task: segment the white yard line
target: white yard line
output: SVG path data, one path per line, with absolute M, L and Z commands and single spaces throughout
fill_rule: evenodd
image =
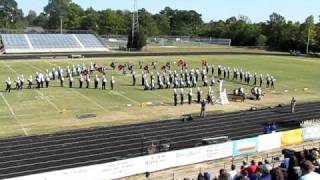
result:
M 136 104 L 140 104 L 140 102 L 134 100 L 120 93 L 116 93 L 114 94 L 122 97 L 130 101 L 131 102 Z
M 38 70 L 38 71 L 43 72 L 45 72 L 43 70 L 35 66 L 30 63 L 23 63 L 26 64 L 31 67 Z
M 77 94 L 93 104 L 102 110 L 106 111 L 106 109 L 101 105 L 95 101 L 91 99 L 85 95 L 80 92 L 75 90 L 72 88 L 70 88 L 72 91 L 77 93 Z M 57 65 L 53 63 L 51 63 L 47 61 L 44 61 L 47 63 L 53 66 L 57 67 Z M 67 63 L 71 64 L 70 62 Z
M 150 92 L 154 95 L 164 99 L 171 100 L 170 98 L 166 97 L 156 93 L 157 92 L 155 92 L 151 90 L 152 91 L 147 91 Z M 156 89 L 155 91 L 157 91 Z
M 45 97 L 43 93 L 39 90 L 35 90 L 37 93 L 39 95 L 46 101 L 56 110 L 60 113 L 61 111 L 56 104 L 55 104 L 51 101 L 49 100 L 51 99 L 45 98 Z M 29 63 L 23 63 L 25 64 L 35 69 L 36 69 L 41 72 L 45 72 L 44 71 L 37 67 Z
M 104 107 L 99 104 L 95 101 L 84 95 L 82 93 L 71 88 L 72 91 L 75 92 L 82 97 L 85 98 L 85 99 L 93 104 L 103 110 L 106 111 Z
M 1 96 L 7 106 L 10 111 L 12 115 L 12 116 L 16 116 L 16 115 L 13 110 L 12 108 L 4 96 L 3 93 L 0 93 Z
M 13 117 L 23 131 L 26 136 L 28 136 L 28 132 L 27 131 L 22 125 L 18 118 L 17 118 L 15 113 L 14 113 L 13 109 L 10 105 L 6 99 L 3 95 L 3 93 L 1 93 L 1 96 L 4 101 L 9 109 Z M 9 69 L 17 75 L 18 75 L 18 72 L 15 70 L 13 68 L 3 61 L 1 62 Z
M 0 95 L 9 109 L 12 115 L 12 116 L 18 124 L 23 131 L 26 136 L 28 136 L 28 132 L 26 130 L 22 125 L 20 121 L 17 119 L 16 115 L 13 110 L 11 106 L 6 99 L 3 94 L 4 93 L 0 93 Z
M 39 90 L 36 90 L 36 92 L 37 92 L 39 96 L 44 97 L 42 98 L 46 101 L 53 107 L 58 111 L 56 112 L 60 112 L 58 113 L 62 112 L 57 106 L 56 104 L 55 104 L 47 98 L 45 97 L 43 93 Z
M 19 73 L 6 63 L 3 61 L 1 62 L 9 69 L 13 72 L 17 74 L 18 76 Z

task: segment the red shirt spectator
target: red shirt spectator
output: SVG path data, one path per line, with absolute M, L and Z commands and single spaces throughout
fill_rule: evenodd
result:
M 247 169 L 247 170 L 249 174 L 255 174 L 258 166 L 256 164 L 254 160 L 253 161 L 252 159 L 251 164 Z

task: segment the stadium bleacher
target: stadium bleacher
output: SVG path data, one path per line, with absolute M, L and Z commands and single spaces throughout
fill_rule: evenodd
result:
M 38 53 L 59 52 L 104 52 L 108 50 L 99 40 L 95 35 L 91 34 L 1 34 L 1 38 L 4 46 L 4 53 Z

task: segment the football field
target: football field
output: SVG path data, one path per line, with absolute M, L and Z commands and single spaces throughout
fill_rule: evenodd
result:
M 221 65 L 226 67 L 242 69 L 246 71 L 273 75 L 277 80 L 274 89 L 263 89 L 266 94 L 260 102 L 249 100 L 244 103 L 239 102 L 224 106 L 220 105 L 209 105 L 208 109 L 213 113 L 246 109 L 252 106 L 264 106 L 275 105 L 279 103 L 289 103 L 292 96 L 297 96 L 298 102 L 307 101 L 320 101 L 320 90 L 319 75 L 320 63 L 319 59 L 299 57 L 248 55 L 224 55 L 222 56 L 196 56 L 174 57 L 149 57 L 115 58 L 77 59 L 61 59 L 55 60 L 51 59 L 33 60 L 0 61 L 0 81 L 2 85 L 0 93 L 0 136 L 27 135 L 46 133 L 99 126 L 110 126 L 180 117 L 181 115 L 198 113 L 201 108 L 197 104 L 174 107 L 172 103 L 173 99 L 173 89 L 167 89 L 144 91 L 141 85 L 141 71 L 138 67 L 139 59 L 148 64 L 156 61 L 158 65 L 154 73 L 161 72 L 160 67 L 167 62 L 174 63 L 181 59 L 185 60 L 191 68 L 201 68 L 201 60 L 208 60 L 209 64 Z M 107 68 L 107 90 L 98 89 L 94 89 L 92 83 L 90 89 L 78 88 L 78 80 L 75 76 L 73 88 L 69 88 L 66 78 L 64 87 L 60 87 L 59 81 L 51 81 L 49 88 L 14 90 L 10 93 L 5 92 L 5 81 L 9 76 L 13 82 L 19 74 L 23 74 L 26 81 L 31 74 L 34 78 L 37 71 L 45 74 L 46 69 L 72 67 L 72 65 L 84 64 L 88 67 L 91 62 Z M 110 66 L 111 62 L 122 63 L 132 63 L 137 74 L 137 86 L 132 86 L 131 74 L 123 75 L 122 71 L 112 70 Z M 229 93 L 242 85 L 237 81 L 226 80 L 224 86 Z M 116 86 L 114 90 L 110 90 L 110 76 L 115 76 Z M 97 117 L 86 118 L 78 118 L 86 114 L 95 114 Z M 252 86 L 242 84 L 248 94 Z M 172 65 L 172 70 L 179 69 L 176 65 Z M 217 97 L 218 89 L 217 85 L 214 90 Z M 207 95 L 207 88 L 202 88 L 203 92 Z M 194 88 L 194 99 L 196 92 Z

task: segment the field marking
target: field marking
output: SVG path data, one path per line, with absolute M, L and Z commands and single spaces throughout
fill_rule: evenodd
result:
M 99 104 L 95 101 L 84 95 L 82 93 L 71 88 L 70 89 L 74 92 L 75 92 L 79 95 L 84 98 L 98 107 L 103 110 L 106 111 L 106 110 L 103 106 Z
M 102 110 L 106 111 L 106 109 L 101 105 L 95 101 L 91 99 L 82 93 L 73 89 L 74 88 L 70 88 L 71 90 L 71 91 L 75 92 L 82 97 L 85 98 L 85 99 L 93 104 L 98 107 Z M 47 63 L 53 66 L 58 67 L 56 64 L 45 61 Z M 69 62 L 68 62 L 69 64 L 71 63 Z
M 6 99 L 3 95 L 3 93 L 1 93 L 1 96 L 4 101 L 9 109 L 14 119 L 18 124 L 23 131 L 26 136 L 28 136 L 28 132 L 27 131 L 23 126 L 22 124 L 16 116 L 16 115 L 13 110 L 12 108 Z M 19 75 L 18 72 L 6 63 L 3 61 L 1 62 L 13 72 L 17 75 Z
M 147 91 L 150 92 L 156 96 L 158 96 L 158 97 L 166 99 L 171 101 L 172 100 L 168 97 L 158 94 L 155 92 L 151 90 L 152 91 Z
M 6 99 L 3 94 L 4 93 L 0 93 L 1 96 L 5 103 L 9 109 L 12 115 L 15 116 L 16 115 L 13 110 L 11 106 Z
M 26 64 L 31 67 L 38 70 L 38 71 L 43 72 L 45 72 L 43 70 L 29 63 L 25 63 L 24 61 L 24 64 Z
M 47 98 L 41 98 L 46 101 L 59 112 L 63 112 L 56 106 L 58 105 L 55 104 Z M 39 95 L 42 97 L 45 97 L 43 93 L 39 90 L 36 90 L 36 91 L 38 94 Z
M 122 97 L 128 100 L 133 103 L 138 104 L 140 104 L 140 102 L 134 100 L 118 92 L 119 93 L 114 93 L 114 94 Z
M 46 98 L 43 99 L 48 102 L 53 108 L 59 112 L 62 112 L 55 103 L 53 103 L 50 99 Z M 37 67 L 33 65 L 28 63 L 23 63 L 26 64 L 31 67 L 40 71 L 40 72 L 44 72 L 44 71 Z M 37 94 L 41 96 L 41 97 L 45 97 L 44 95 L 41 91 L 36 89 L 35 92 L 36 90 Z
M 16 121 L 20 127 L 23 131 L 26 136 L 28 136 L 28 133 L 26 129 L 22 126 L 21 122 L 17 119 L 16 115 L 13 110 L 11 106 L 8 102 L 6 98 L 4 97 L 3 93 L 0 93 L 0 95 L 9 109 L 12 115 L 12 116 Z
M 19 74 L 19 73 L 6 63 L 3 61 L 2 62 L 3 64 L 13 72 L 17 74 L 18 76 Z

